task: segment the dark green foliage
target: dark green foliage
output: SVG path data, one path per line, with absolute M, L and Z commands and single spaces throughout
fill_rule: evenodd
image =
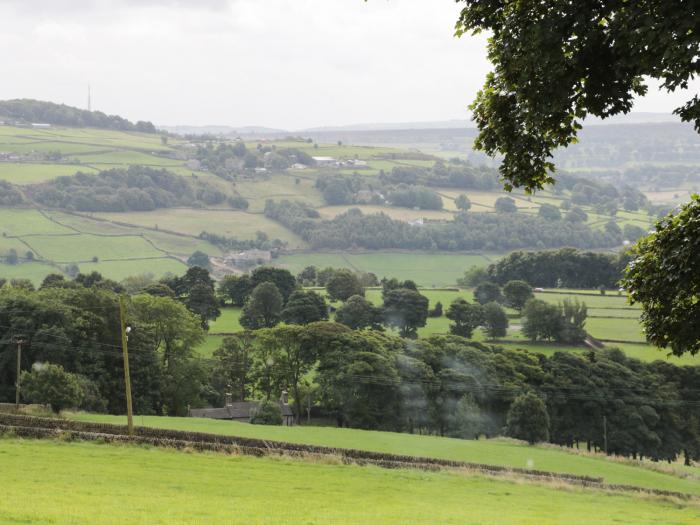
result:
M 328 320 L 328 307 L 324 298 L 314 291 L 298 290 L 291 294 L 281 314 L 281 319 L 288 324 L 294 324 L 305 325 L 314 322 Z
M 437 318 L 442 316 L 443 314 L 443 307 L 442 303 L 438 301 L 437 303 L 436 301 L 435 307 L 429 311 L 429 317 L 433 318 Z
M 322 193 L 324 199 L 327 204 L 332 205 L 348 204 L 353 203 L 355 192 L 360 188 L 354 186 L 352 181 L 344 177 L 334 177 L 329 179 L 323 178 L 318 178 L 316 182 L 316 186 Z
M 246 331 L 225 338 L 220 346 L 214 353 L 217 363 L 214 369 L 212 382 L 220 391 L 230 393 L 235 400 L 242 401 L 247 399 L 252 393 L 252 386 L 250 377 L 254 348 L 255 333 Z
M 5 181 L 0 181 L 0 205 L 5 206 L 15 206 L 20 204 L 25 200 L 21 192 L 13 187 L 9 182 Z
M 282 295 L 274 283 L 266 281 L 261 283 L 254 288 L 246 302 L 240 318 L 240 324 L 244 327 L 252 330 L 272 327 L 280 322 L 284 303 Z
M 326 290 L 331 301 L 345 301 L 354 295 L 364 296 L 364 288 L 355 274 L 349 270 L 341 269 L 334 272 L 333 276 L 329 279 L 326 285 Z
M 382 330 L 383 314 L 381 308 L 376 307 L 362 296 L 356 295 L 350 297 L 344 304 L 337 309 L 335 316 L 335 321 L 357 330 L 368 328 L 374 330 Z
M 260 403 L 260 405 L 253 412 L 250 419 L 250 424 L 273 425 L 281 425 L 283 421 L 282 417 L 281 410 L 278 404 L 269 400 L 267 400 Z
M 560 210 L 556 206 L 549 204 L 545 203 L 540 205 L 538 212 L 538 216 L 544 219 L 548 220 L 552 220 L 556 221 L 561 220 L 562 216 Z
M 282 297 L 285 303 L 291 294 L 297 287 L 297 283 L 295 278 L 288 270 L 278 268 L 263 266 L 255 269 L 251 274 L 251 287 L 254 288 L 264 282 L 274 283 Z
M 223 303 L 228 303 L 241 308 L 252 291 L 252 283 L 249 275 L 245 274 L 243 275 L 226 275 L 219 281 L 218 290 L 217 289 L 218 296 Z
M 203 252 L 198 250 L 193 253 L 187 260 L 187 265 L 191 267 L 196 266 L 210 270 L 211 268 L 211 263 L 208 255 Z
M 576 206 L 568 211 L 566 215 L 566 220 L 571 223 L 585 223 L 588 219 L 587 213 L 580 208 Z
M 495 202 L 494 207 L 496 212 L 505 214 L 510 213 L 517 213 L 517 207 L 514 199 L 507 197 L 499 197 Z
M 73 176 L 63 176 L 33 187 L 32 194 L 35 200 L 47 206 L 80 211 L 102 211 L 107 212 L 146 211 L 177 206 L 192 206 L 201 200 L 208 204 L 220 204 L 226 196 L 202 182 L 197 182 L 197 188 L 185 178 L 163 169 L 158 169 L 142 166 L 131 166 L 127 169 L 115 168 L 95 174 L 78 172 Z
M 532 287 L 524 281 L 518 280 L 513 280 L 506 283 L 503 288 L 504 301 L 506 305 L 520 311 L 528 300 L 534 297 Z
M 647 234 L 647 232 L 644 228 L 631 224 L 625 224 L 622 229 L 623 235 L 625 240 L 632 242 L 636 241 Z
M 455 200 L 455 204 L 458 209 L 464 211 L 468 211 L 471 207 L 471 202 L 468 197 L 464 194 L 460 194 Z
M 653 1 L 630 4 L 613 1 L 560 3 L 556 2 L 525 3 L 517 2 L 460 0 L 465 4 L 458 21 L 457 34 L 483 30 L 492 35 L 489 41 L 489 58 L 495 65 L 472 107 L 479 134 L 475 142 L 477 148 L 492 156 L 501 155 L 503 159 L 500 171 L 508 186 L 523 187 L 528 190 L 540 189 L 552 181 L 551 172 L 554 168 L 551 158 L 555 149 L 573 143 L 586 115 L 594 115 L 602 118 L 630 111 L 635 97 L 646 94 L 645 76 L 660 79 L 668 92 L 684 87 L 698 69 L 693 59 L 700 51 L 700 46 L 694 24 L 700 14 L 696 5 L 684 5 L 682 9 L 674 2 Z M 700 100 L 696 96 L 675 111 L 683 120 L 695 122 L 696 129 L 700 129 Z
M 522 331 L 525 336 L 532 340 L 554 340 L 560 332 L 562 325 L 562 316 L 560 308 L 556 305 L 547 303 L 537 299 L 531 299 L 526 303 L 522 313 Z
M 571 288 L 596 288 L 602 283 L 609 288 L 615 288 L 617 282 L 622 276 L 622 271 L 628 259 L 622 255 L 617 257 L 607 254 L 588 252 L 582 252 L 572 248 L 566 248 L 556 251 L 524 252 L 513 252 L 488 267 L 488 275 L 499 284 L 504 284 L 512 280 L 523 280 L 532 286 L 547 287 L 555 287 L 560 279 L 563 286 Z
M 297 282 L 301 285 L 312 286 L 316 284 L 318 267 L 312 265 L 304 268 L 297 276 Z M 322 285 L 325 286 L 325 283 Z
M 507 334 L 507 330 L 509 323 L 505 310 L 497 302 L 489 302 L 483 306 L 483 325 L 485 334 L 491 339 L 503 337 Z
M 5 263 L 8 264 L 13 265 L 17 265 L 19 262 L 19 258 L 16 250 L 14 249 L 9 249 L 5 257 Z
M 526 441 L 531 444 L 547 441 L 549 440 L 549 429 L 550 421 L 545 404 L 540 397 L 533 393 L 529 393 L 517 397 L 509 409 L 507 417 L 507 432 L 509 436 Z
M 81 380 L 74 374 L 65 371 L 62 366 L 49 363 L 36 365 L 31 372 L 22 372 L 23 397 L 31 403 L 50 405 L 53 411 L 57 413 L 67 408 L 76 408 L 84 398 L 85 394 Z
M 195 266 L 188 269 L 184 276 L 165 279 L 161 282 L 173 291 L 175 297 L 179 300 L 192 312 L 200 316 L 201 321 L 203 328 L 208 328 L 208 321 L 218 318 L 221 314 L 218 301 L 215 293 L 214 282 L 207 269 Z
M 476 287 L 485 282 L 489 281 L 490 279 L 489 273 L 488 273 L 486 268 L 482 267 L 473 266 L 465 272 L 462 278 L 458 279 L 457 284 L 463 287 Z
M 450 326 L 450 333 L 467 338 L 471 338 L 474 330 L 484 322 L 484 314 L 483 305 L 476 303 L 468 303 L 465 299 L 459 298 L 452 302 L 446 313 L 446 317 L 454 322 Z
M 503 296 L 500 287 L 496 284 L 492 282 L 485 282 L 478 285 L 474 291 L 474 297 L 477 302 L 482 305 L 492 302 L 496 302 L 500 303 L 503 302 Z
M 55 287 L 63 287 L 69 281 L 66 281 L 65 277 L 61 274 L 52 273 L 47 275 L 43 280 L 41 286 L 40 284 L 40 289 Z
M 364 214 L 361 210 L 353 208 L 331 220 L 320 220 L 317 211 L 297 203 L 267 201 L 265 211 L 266 216 L 281 223 L 299 235 L 314 248 L 344 249 L 355 248 L 378 249 L 410 249 L 455 251 L 462 250 L 510 250 L 529 247 L 553 248 L 567 246 L 586 248 L 600 248 L 618 246 L 621 240 L 584 224 L 566 221 L 551 221 L 527 214 L 521 214 L 516 222 L 510 214 L 476 213 L 472 212 L 456 215 L 455 220 L 445 223 L 429 223 L 421 227 L 412 226 L 403 221 L 395 220 L 383 214 Z
M 388 193 L 387 199 L 393 206 L 411 208 L 416 208 L 428 210 L 440 210 L 443 206 L 442 198 L 434 191 L 424 187 L 416 186 L 399 186 Z
M 233 196 L 227 198 L 227 202 L 231 208 L 242 210 L 247 210 L 249 206 L 249 201 L 241 196 L 237 195 Z
M 700 196 L 694 195 L 689 203 L 685 204 L 675 215 L 670 215 L 658 222 L 654 233 L 640 240 L 633 253 L 633 258 L 627 269 L 623 285 L 629 290 L 633 301 L 641 303 L 643 311 L 642 320 L 647 338 L 651 343 L 662 348 L 670 347 L 675 355 L 681 355 L 686 352 L 696 354 L 700 349 L 700 254 Z
M 410 338 L 417 338 L 417 329 L 426 325 L 429 302 L 427 298 L 416 291 L 404 288 L 399 288 L 387 292 L 384 296 L 384 301 L 383 306 L 385 323 L 389 326 L 397 328 L 401 337 Z
M 147 133 L 156 133 L 156 128 L 152 123 L 140 121 L 135 124 L 121 117 L 114 115 L 109 116 L 99 111 L 89 111 L 61 104 L 50 102 L 28 99 L 17 99 L 13 100 L 0 101 L 0 116 L 26 123 L 46 123 L 59 126 L 78 127 L 88 127 L 126 131 L 135 131 Z
M 239 239 L 202 231 L 198 237 L 222 248 L 227 251 L 243 251 L 257 249 L 275 251 L 284 247 L 287 243 L 278 239 L 270 239 L 266 236 L 257 234 L 256 239 Z

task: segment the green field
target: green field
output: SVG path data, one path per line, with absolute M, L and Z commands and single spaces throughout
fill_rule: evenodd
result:
M 341 448 L 347 448 L 406 455 L 446 459 L 577 474 L 604 478 L 606 482 L 680 491 L 700 495 L 700 483 L 694 480 L 614 461 L 601 456 L 579 455 L 551 446 L 530 446 L 504 439 L 480 440 L 467 440 L 410 434 L 327 427 L 299 426 L 292 427 L 255 425 L 234 422 L 192 418 L 139 416 L 134 420 L 136 425 L 185 430 Z M 93 421 L 124 424 L 124 417 L 90 414 L 77 414 L 70 417 L 83 421 Z M 680 465 L 677 472 L 684 472 Z
M 304 524 L 355 523 L 554 524 L 571 523 L 596 525 L 618 523 L 688 525 L 696 522 L 700 515 L 697 507 L 674 504 L 658 500 L 573 489 L 563 491 L 541 486 L 445 472 L 390 471 L 379 468 L 320 464 L 297 460 L 256 458 L 182 452 L 129 446 L 30 441 L 0 440 L 2 463 L 3 496 L 0 500 L 0 521 L 7 523 L 135 524 L 214 523 Z
M 377 252 L 336 252 L 300 253 L 282 256 L 275 260 L 275 265 L 288 269 L 294 274 L 299 273 L 305 266 L 314 265 L 320 268 L 328 267 L 347 268 L 359 271 L 375 273 L 379 279 L 383 277 L 414 280 L 419 286 L 432 287 L 454 286 L 458 278 L 462 277 L 466 269 L 472 266 L 485 266 L 497 260 L 501 255 L 497 254 L 471 254 L 438 252 L 434 253 L 414 252 L 381 251 Z
M 77 171 L 90 172 L 94 172 L 93 168 L 68 164 L 45 164 L 15 163 L 0 163 L 0 180 L 6 181 L 14 184 L 23 185 L 40 183 L 61 176 L 67 176 L 74 175 Z

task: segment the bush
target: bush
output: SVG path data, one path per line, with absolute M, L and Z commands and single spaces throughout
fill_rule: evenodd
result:
M 80 376 L 65 371 L 61 365 L 48 364 L 36 365 L 31 372 L 24 371 L 21 376 L 22 386 L 22 397 L 32 403 L 37 404 L 49 404 L 53 411 L 57 413 L 64 409 L 76 407 L 82 402 L 85 396 L 83 385 L 84 379 Z
M 281 425 L 283 421 L 281 410 L 278 404 L 268 400 L 261 403 L 258 407 L 251 415 L 250 422 L 251 424 L 270 425 Z

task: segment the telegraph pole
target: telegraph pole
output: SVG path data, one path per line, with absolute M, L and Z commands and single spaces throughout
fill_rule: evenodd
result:
M 15 337 L 15 342 L 17 345 L 17 350 L 16 373 L 16 399 L 15 403 L 18 408 L 20 403 L 21 381 L 21 359 L 22 345 L 27 342 L 20 336 Z
M 120 296 L 119 300 L 120 322 L 120 327 L 122 343 L 124 367 L 126 397 L 128 426 L 128 435 L 132 438 L 134 433 L 133 426 L 133 416 L 131 390 L 129 366 L 128 353 L 128 334 L 130 331 L 130 327 L 127 327 L 125 321 L 125 309 L 123 296 Z

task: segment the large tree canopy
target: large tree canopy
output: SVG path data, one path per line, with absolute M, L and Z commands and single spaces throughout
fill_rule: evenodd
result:
M 662 348 L 671 347 L 674 354 L 680 355 L 686 352 L 696 354 L 700 349 L 700 247 L 700 196 L 694 195 L 689 203 L 683 206 L 677 214 L 668 216 L 657 223 L 656 232 L 642 239 L 635 248 L 635 257 L 629 264 L 624 284 L 630 291 L 631 300 L 641 303 L 643 309 L 642 320 L 648 341 Z
M 659 78 L 662 87 L 669 91 L 687 87 L 688 81 L 700 71 L 700 39 L 697 27 L 700 5 L 696 2 L 677 0 L 640 0 L 635 2 L 620 0 L 456 0 L 465 4 L 456 26 L 457 35 L 485 30 L 493 33 L 488 45 L 488 54 L 494 68 L 472 106 L 474 117 L 480 131 L 475 145 L 490 155 L 503 155 L 500 171 L 507 189 L 519 187 L 534 191 L 553 181 L 551 173 L 555 168 L 551 160 L 553 149 L 574 143 L 583 118 L 589 115 L 605 117 L 630 111 L 635 96 L 645 94 L 647 90 L 643 77 Z M 684 121 L 693 121 L 700 132 L 700 100 L 697 95 L 675 111 Z

